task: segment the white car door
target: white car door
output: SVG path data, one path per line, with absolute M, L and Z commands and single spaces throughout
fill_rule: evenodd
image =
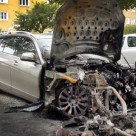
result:
M 34 42 L 29 38 L 24 36 L 15 36 L 14 35 L 13 40 L 15 44 L 16 48 L 13 58 L 12 56 L 11 76 L 11 80 L 12 90 L 17 96 L 21 97 L 30 101 L 35 101 L 39 98 L 40 94 L 39 84 L 40 74 L 42 67 L 42 66 L 39 61 L 35 62 L 26 61 L 22 61 L 20 58 L 22 54 L 22 53 L 29 52 L 34 52 L 36 55 L 37 53 Z M 38 56 L 37 59 L 38 61 Z
M 5 38 L 1 37 L 0 40 L 0 89 L 1 89 L 7 92 L 11 92 L 11 82 L 10 69 L 11 59 L 11 55 L 14 49 L 12 48 L 6 49 L 8 50 L 8 54 L 3 53 L 4 48 L 8 41 L 6 37 Z

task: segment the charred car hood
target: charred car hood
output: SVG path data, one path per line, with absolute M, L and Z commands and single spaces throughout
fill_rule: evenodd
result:
M 94 54 L 102 56 L 105 56 L 112 59 L 116 61 L 120 59 L 121 50 L 122 46 L 122 41 L 124 26 L 124 21 L 125 19 L 123 14 L 120 8 L 119 9 L 119 4 L 117 0 L 102 0 L 104 1 L 98 0 L 67 0 L 63 6 L 59 9 L 56 16 L 55 23 L 53 38 L 51 53 L 51 60 L 55 63 L 59 62 L 60 61 L 65 61 L 66 58 L 79 54 L 83 54 L 85 53 L 90 54 Z

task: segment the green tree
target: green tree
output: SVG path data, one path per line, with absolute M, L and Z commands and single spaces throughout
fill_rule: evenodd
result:
M 125 10 L 136 7 L 136 0 L 119 0 L 120 4 L 122 9 L 127 9 Z M 64 0 L 48 0 L 52 3 L 57 3 L 62 4 L 66 1 Z
M 42 33 L 46 28 L 52 28 L 53 26 L 55 15 L 58 8 L 58 4 L 48 4 L 44 2 L 36 2 L 34 6 L 31 10 L 27 10 L 26 14 L 23 14 L 19 12 L 16 12 L 16 20 L 14 22 L 15 24 L 19 24 L 20 26 L 15 29 L 19 30 L 23 30 L 30 31 L 34 30 L 34 31 Z
M 125 10 L 129 9 L 133 9 L 132 8 L 136 7 L 136 0 L 120 0 L 120 4 L 122 9 L 127 9 Z
M 15 28 L 18 30 L 19 30 L 31 31 L 32 27 L 31 29 L 32 26 L 28 24 L 31 22 L 28 22 L 29 17 L 28 14 L 24 14 L 19 12 L 16 12 L 16 21 L 15 19 L 14 23 L 19 25 L 20 26 Z

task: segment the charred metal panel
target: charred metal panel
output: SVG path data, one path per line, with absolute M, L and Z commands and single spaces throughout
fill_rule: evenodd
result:
M 91 53 L 109 57 L 116 61 L 120 59 L 121 50 L 122 44 L 122 40 L 124 25 L 124 16 L 120 8 L 117 0 L 67 0 L 63 6 L 59 9 L 57 14 L 56 17 L 54 31 L 53 44 L 52 46 L 51 57 L 54 62 L 56 62 L 66 58 L 77 54 L 86 53 Z

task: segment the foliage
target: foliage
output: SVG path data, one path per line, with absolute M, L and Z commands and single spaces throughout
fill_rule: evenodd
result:
M 16 20 L 14 22 L 15 24 L 19 24 L 20 26 L 15 29 L 20 30 L 30 31 L 34 30 L 34 31 L 42 33 L 45 29 L 50 27 L 51 29 L 53 26 L 54 20 L 56 12 L 58 8 L 58 4 L 48 4 L 44 2 L 36 2 L 34 6 L 31 10 L 26 10 L 28 11 L 24 14 L 25 13 L 16 12 Z
M 120 4 L 122 9 L 127 9 L 125 10 L 129 9 L 133 9 L 132 8 L 136 7 L 136 0 L 120 0 Z
M 49 2 L 49 4 L 48 4 L 45 2 L 36 2 L 34 6 L 31 10 L 27 10 L 27 12 L 26 13 L 16 12 L 16 20 L 14 22 L 15 24 L 19 24 L 19 26 L 15 28 L 18 30 L 33 31 L 31 30 L 37 31 L 41 33 L 47 28 L 52 28 L 53 26 L 55 15 L 57 10 L 59 6 L 59 4 L 63 4 L 65 0 L 48 0 Z M 123 9 L 127 9 L 132 8 L 136 6 L 136 0 L 120 0 L 120 4 L 122 8 Z
M 136 7 L 136 0 L 119 0 L 120 2 L 121 8 L 123 9 L 127 9 L 125 10 Z M 63 4 L 65 0 L 48 0 L 52 3 L 55 2 L 56 3 Z
M 0 33 L 2 31 L 1 27 L 0 29 Z
M 31 31 L 31 25 L 27 25 L 29 24 L 28 20 L 29 16 L 27 14 L 19 13 L 21 12 L 16 12 L 16 20 L 13 22 L 16 24 L 20 24 L 18 25 L 20 26 L 15 29 L 22 31 L 20 30 Z
M 51 3 L 57 3 L 61 5 L 66 1 L 64 0 L 48 0 L 50 4 Z
M 129 34 L 136 33 L 136 25 L 128 25 L 126 26 L 125 26 L 124 30 L 124 34 Z

